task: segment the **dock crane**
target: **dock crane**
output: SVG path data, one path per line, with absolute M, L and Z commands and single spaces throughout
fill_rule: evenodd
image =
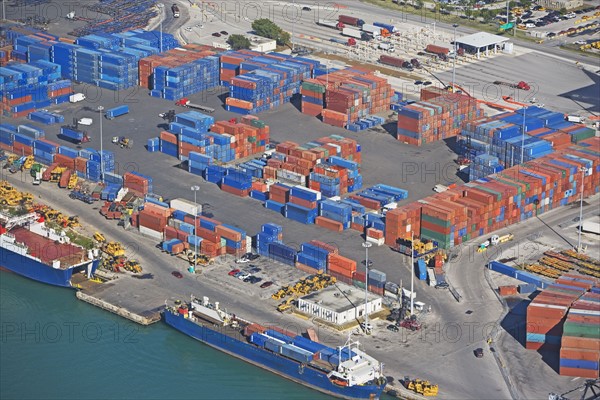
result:
M 587 379 L 584 384 L 560 395 L 554 393 L 550 393 L 547 400 L 570 400 L 565 396 L 571 393 L 582 390 L 583 392 L 579 400 L 591 400 L 600 398 L 600 379 Z M 588 398 L 588 391 L 591 392 Z

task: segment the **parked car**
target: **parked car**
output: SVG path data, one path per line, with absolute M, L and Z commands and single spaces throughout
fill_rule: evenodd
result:
M 272 281 L 268 281 L 264 282 L 264 283 L 260 285 L 260 288 L 266 288 L 270 287 L 273 283 Z
M 422 85 L 423 83 L 423 81 L 419 80 L 418 80 L 414 82 L 414 85 Z
M 442 282 L 440 283 L 435 285 L 435 288 L 438 289 L 445 289 L 449 288 L 449 284 L 446 282 Z
M 482 348 L 478 348 L 476 349 L 475 349 L 474 353 L 477 358 L 482 358 L 484 354 Z
M 430 81 L 425 81 L 424 83 L 423 81 L 423 86 L 427 86 L 432 84 L 432 82 Z
M 240 270 L 238 269 L 233 269 L 227 273 L 229 274 L 227 275 L 232 276 L 236 276 L 234 275 L 240 272 Z
M 250 276 L 251 276 L 251 274 L 245 271 L 242 271 L 237 274 L 236 274 L 238 279 L 243 280 Z
M 244 282 L 248 282 L 252 284 L 256 284 L 258 282 L 262 281 L 262 278 L 251 275 L 243 280 Z
M 547 35 L 548 38 L 552 38 L 556 36 L 556 35 L 557 34 L 552 32 Z
M 176 271 L 174 271 L 173 270 L 172 275 L 175 277 L 179 279 L 183 278 L 183 276 L 180 272 Z
M 219 32 L 215 32 L 211 34 L 213 35 L 211 36 L 217 37 L 221 37 L 221 34 Z
M 223 31 L 220 32 L 220 34 L 224 35 L 228 35 L 228 32 L 223 30 Z
M 250 268 L 246 270 L 251 273 L 253 273 L 251 274 L 257 273 L 261 271 L 261 268 L 251 265 L 250 264 Z
M 235 263 L 239 264 L 242 263 L 249 263 L 250 261 L 249 259 L 243 256 L 242 257 L 236 260 Z
M 399 330 L 399 329 L 396 325 L 392 324 L 391 324 L 387 326 L 386 329 L 393 332 L 398 332 Z

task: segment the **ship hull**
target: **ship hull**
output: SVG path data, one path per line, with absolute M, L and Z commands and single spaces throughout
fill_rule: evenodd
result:
M 201 342 L 235 357 L 255 365 L 298 383 L 335 397 L 347 399 L 378 399 L 384 388 L 384 385 L 353 386 L 347 387 L 337 386 L 331 382 L 324 371 L 308 366 L 303 366 L 297 362 L 249 343 L 240 335 L 239 339 L 221 333 L 215 330 L 199 325 L 180 315 L 165 311 L 163 315 L 164 321 L 173 328 Z
M 86 266 L 73 268 L 61 269 L 56 269 L 51 267 L 38 261 L 1 247 L 0 268 L 39 282 L 55 286 L 64 287 L 72 287 L 71 282 L 71 278 L 74 270 L 79 271 Z M 99 260 L 93 260 L 92 273 L 94 272 L 99 264 Z

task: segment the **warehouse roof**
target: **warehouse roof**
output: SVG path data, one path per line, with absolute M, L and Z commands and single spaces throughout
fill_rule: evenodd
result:
M 479 48 L 485 47 L 504 42 L 508 41 L 509 39 L 498 35 L 494 35 L 486 32 L 480 32 L 470 35 L 464 36 L 456 40 L 457 44 L 461 44 L 472 47 Z
M 318 305 L 329 310 L 339 313 L 353 309 L 358 305 L 364 304 L 365 298 L 364 290 L 338 282 L 337 285 L 328 287 L 316 292 L 314 292 L 303 297 L 301 299 L 307 302 Z M 369 302 L 375 301 L 378 297 L 369 293 L 368 298 Z

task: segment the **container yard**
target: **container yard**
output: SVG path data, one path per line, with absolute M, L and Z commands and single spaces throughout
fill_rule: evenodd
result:
M 534 398 L 575 386 L 571 378 L 598 379 L 598 322 L 594 316 L 600 278 L 595 253 L 600 247 L 597 235 L 576 230 L 593 215 L 599 192 L 600 143 L 595 126 L 540 104 L 525 103 L 515 94 L 493 102 L 455 85 L 453 90 L 429 83 L 413 93 L 382 72 L 351 65 L 332 68 L 324 58 L 243 50 L 224 50 L 218 45 L 191 43 L 175 29 L 144 30 L 163 8 L 118 1 L 91 9 L 111 16 L 102 22 L 76 19 L 71 39 L 15 24 L 0 33 L 12 49 L 1 54 L 0 77 L 3 122 L 0 126 L 2 179 L 53 206 L 78 216 L 95 248 L 109 255 L 99 265 L 96 280 L 69 282 L 83 300 L 145 325 L 158 321 L 167 299 L 188 298 L 191 288 L 226 304 L 237 314 L 307 331 L 311 341 L 342 344 L 349 334 L 359 337 L 369 356 L 386 365 L 381 383 L 392 395 L 435 394 L 440 398 L 483 398 L 492 391 L 504 398 Z M 444 39 L 419 32 L 417 45 L 404 46 L 408 32 L 392 20 L 345 12 L 334 19 L 318 20 L 319 29 L 343 36 L 348 52 L 368 50 L 371 61 L 407 71 L 448 69 L 452 57 L 468 64 L 463 48 L 455 54 Z M 453 341 L 446 327 L 450 324 L 497 324 L 493 332 L 478 329 Z M 165 11 L 170 24 L 186 24 L 194 9 L 179 3 Z M 342 316 L 346 298 L 355 310 L 350 322 L 336 327 L 326 309 Z M 11 208 L 23 201 L 3 182 L 1 204 Z M 235 316 L 219 312 L 209 316 L 236 330 Z M 454 372 L 440 375 L 428 360 L 436 358 Z M 307 356 L 293 347 L 278 353 L 290 360 Z M 8 239 L 13 225 L 3 219 L 1 234 Z M 381 306 L 366 316 L 368 298 Z M 512 331 L 512 323 L 525 327 L 522 337 Z M 172 326 L 194 338 L 194 333 L 172 321 Z M 536 383 L 529 386 L 514 382 L 521 376 Z M 464 391 L 474 378 L 483 385 Z M 180 306 L 176 315 L 194 317 Z M 444 340 L 429 341 L 429 335 L 444 335 Z M 273 342 L 260 351 L 276 352 Z M 65 227 L 75 220 L 58 218 Z M 349 383 L 348 390 L 367 388 Z M 309 302 L 327 298 L 327 305 Z M 526 372 L 522 365 L 540 366 Z M 365 305 L 352 301 L 364 297 Z

